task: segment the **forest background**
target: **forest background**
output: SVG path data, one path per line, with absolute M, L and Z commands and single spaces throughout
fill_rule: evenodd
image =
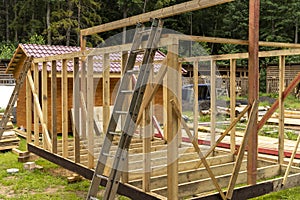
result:
M 161 8 L 188 1 L 186 0 L 0 0 L 0 59 L 10 59 L 14 51 L 19 43 L 31 43 L 55 45 L 80 46 L 80 29 L 82 29 L 128 17 Z M 217 6 L 201 10 L 172 17 L 165 20 L 164 27 L 170 29 L 189 35 L 217 37 L 248 40 L 248 12 L 249 0 L 235 0 L 235 1 Z M 280 42 L 299 43 L 300 9 L 300 0 L 261 0 L 260 15 L 260 40 L 265 41 Z M 241 52 L 247 52 L 247 46 L 224 44 L 202 43 L 201 45 L 210 54 L 232 53 Z M 120 29 L 89 37 L 87 45 L 95 47 L 108 38 L 124 30 Z M 261 75 L 264 76 L 264 67 L 271 62 L 276 62 L 276 59 L 265 58 L 260 60 L 261 69 Z M 300 62 L 299 57 L 287 58 L 287 62 Z M 259 50 L 271 50 L 275 48 L 264 47 Z

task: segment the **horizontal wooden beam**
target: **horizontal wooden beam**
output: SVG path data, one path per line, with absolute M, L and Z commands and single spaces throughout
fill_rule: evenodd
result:
M 224 38 L 213 37 L 199 36 L 175 34 L 166 34 L 162 37 L 176 38 L 180 40 L 202 42 L 214 43 L 225 44 L 245 45 L 249 45 L 249 41 L 247 40 L 234 39 Z M 259 46 L 271 47 L 290 48 L 300 48 L 300 44 L 288 43 L 277 42 L 273 42 L 259 41 Z
M 237 53 L 233 54 L 228 54 L 218 55 L 200 56 L 184 58 L 180 61 L 187 62 L 191 62 L 217 60 L 221 60 L 240 59 L 248 59 L 249 56 L 248 53 Z M 287 56 L 300 55 L 300 49 L 290 49 L 286 50 L 279 50 L 267 51 L 263 51 L 259 52 L 259 57 L 268 57 Z
M 232 0 L 192 0 L 194 1 L 190 1 L 164 8 L 149 12 L 138 15 L 123 19 L 108 23 L 81 30 L 81 35 L 84 36 L 91 35 L 116 29 L 134 25 L 138 23 L 148 22 L 151 18 L 165 18 L 180 14 L 197 10 L 210 7 L 229 2 L 234 1 Z

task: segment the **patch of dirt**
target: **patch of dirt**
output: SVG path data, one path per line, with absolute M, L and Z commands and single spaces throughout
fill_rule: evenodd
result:
M 12 190 L 12 186 L 3 186 L 1 183 L 0 185 L 1 189 L 0 190 L 0 196 L 4 196 L 8 198 L 11 198 L 15 196 L 14 190 Z
M 72 172 L 66 169 L 59 167 L 57 168 L 55 168 L 47 169 L 51 175 L 56 176 L 70 177 L 71 176 L 75 173 L 73 172 Z

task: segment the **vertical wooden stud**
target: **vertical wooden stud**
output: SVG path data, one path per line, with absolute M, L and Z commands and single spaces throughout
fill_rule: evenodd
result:
M 88 56 L 87 61 L 87 92 L 88 90 L 87 97 L 87 125 L 88 145 L 88 168 L 93 168 L 94 166 L 94 91 L 93 80 L 94 82 L 93 75 L 93 58 L 92 56 Z
M 74 136 L 74 149 L 75 163 L 79 163 L 80 161 L 80 141 L 79 134 L 80 128 L 79 130 L 80 125 L 80 121 L 79 117 L 80 113 L 79 112 L 80 104 L 80 100 L 79 81 L 79 58 L 77 57 L 76 56 L 73 60 L 74 69 L 73 70 L 73 99 L 74 119 L 74 126 L 73 130 Z
M 67 158 L 68 156 L 68 80 L 67 63 L 68 61 L 64 59 L 63 61 L 62 59 L 62 76 L 61 80 L 62 90 L 62 96 L 61 94 L 62 100 L 62 153 L 63 157 Z
M 34 84 L 35 92 L 38 96 L 39 94 L 39 74 L 38 63 L 36 63 L 36 65 L 35 63 L 33 67 L 34 79 Z M 38 112 L 36 106 L 34 106 L 34 138 L 39 138 L 39 118 L 37 112 Z M 34 144 L 37 146 L 39 145 L 39 140 L 35 140 Z
M 43 121 L 48 131 L 48 87 L 48 75 L 47 66 L 47 62 L 43 62 L 42 67 L 42 109 Z M 45 137 L 46 133 L 45 129 L 43 127 L 42 135 L 43 133 L 43 141 L 45 141 Z M 39 136 L 35 137 L 35 141 L 39 141 Z M 44 149 L 46 148 L 46 144 L 44 142 Z
M 151 103 L 146 107 L 144 111 L 143 118 L 143 158 L 144 162 L 143 163 L 143 167 L 144 171 L 142 179 L 143 179 L 142 183 L 142 187 L 145 192 L 150 192 L 150 188 L 151 168 L 151 143 L 153 131 L 153 125 L 152 121 L 153 111 L 152 103 Z M 150 84 L 146 87 L 152 87 L 153 75 L 154 75 L 153 68 L 150 73 L 151 73 L 149 79 Z
M 195 60 L 193 68 L 193 72 L 194 90 L 194 105 L 193 114 L 194 122 L 193 126 L 194 132 L 194 136 L 197 140 L 198 138 L 198 120 L 199 112 L 198 93 L 199 76 L 198 75 L 199 62 Z
M 235 116 L 236 98 L 236 60 L 232 59 L 230 61 L 230 115 L 231 123 L 235 120 Z M 231 153 L 234 154 L 235 152 L 236 145 L 235 136 L 235 131 L 236 131 L 235 127 L 231 129 L 230 136 L 230 145 Z
M 259 18 L 260 4 L 260 0 L 250 0 L 249 3 L 249 64 L 248 70 L 249 78 L 248 76 L 249 84 L 249 92 L 248 101 L 251 106 L 254 102 L 259 99 L 259 59 L 258 55 L 259 47 Z M 248 144 L 248 149 L 249 149 L 247 157 L 247 181 L 250 186 L 256 184 L 257 176 L 257 168 L 258 146 L 258 140 L 257 115 L 256 111 L 256 116 L 254 119 L 255 122 L 253 126 L 249 137 Z
M 32 141 L 32 109 L 32 96 L 30 86 L 30 84 L 27 76 L 26 81 L 26 125 L 27 139 L 27 143 L 31 143 Z M 37 142 L 39 141 L 38 139 Z M 35 140 L 36 141 L 36 137 Z M 36 142 L 35 143 L 36 146 Z M 38 146 L 38 143 L 37 144 Z
M 278 147 L 279 151 L 278 162 L 279 164 L 283 164 L 284 158 L 284 103 L 283 94 L 285 86 L 285 56 L 279 56 L 279 120 L 279 140 Z
M 164 126 L 165 136 L 167 140 L 168 147 L 167 148 L 167 177 L 168 175 L 167 184 L 168 189 L 167 196 L 168 199 L 178 199 L 178 143 L 179 121 L 176 114 L 173 111 L 172 107 L 171 100 L 178 102 L 178 98 L 177 94 L 182 91 L 177 87 L 178 85 L 178 80 L 179 80 L 178 76 L 181 76 L 181 69 L 179 69 L 178 60 L 178 40 L 173 39 L 173 44 L 168 46 L 167 63 L 168 68 L 167 73 L 165 77 L 165 86 L 163 89 L 164 97 L 163 95 L 164 101 L 164 113 L 165 111 L 164 120 Z
M 211 60 L 211 70 L 210 87 L 210 93 L 211 115 L 211 145 L 212 147 L 215 143 L 216 139 L 216 135 L 215 131 L 216 127 L 216 62 L 215 60 Z
M 110 119 L 110 63 L 109 54 L 103 54 L 103 116 L 103 132 L 106 133 Z
M 80 135 L 84 140 L 86 137 L 87 133 L 87 119 L 86 112 L 85 112 L 87 108 L 86 108 L 87 90 L 87 77 L 86 79 L 87 73 L 87 69 L 85 59 L 84 59 L 81 64 L 81 69 L 80 86 L 81 84 L 80 93 L 80 108 L 81 106 L 80 113 Z
M 53 153 L 57 153 L 57 75 L 56 60 L 52 61 L 51 76 L 51 125 L 52 143 L 52 151 Z

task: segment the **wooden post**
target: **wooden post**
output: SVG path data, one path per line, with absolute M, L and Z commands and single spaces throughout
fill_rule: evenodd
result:
M 167 170 L 168 178 L 167 182 L 168 192 L 168 196 L 167 194 L 168 199 L 178 199 L 178 142 L 179 122 L 177 117 L 172 108 L 171 100 L 178 102 L 176 94 L 180 92 L 177 86 L 179 78 L 177 77 L 181 75 L 181 69 L 178 69 L 178 40 L 173 39 L 173 44 L 168 46 L 167 63 L 168 68 L 167 73 L 165 77 L 165 86 L 163 91 L 164 109 L 164 126 L 165 136 L 167 140 L 168 147 L 167 148 Z
M 43 62 L 42 67 L 42 112 L 43 118 L 45 125 L 47 128 L 48 130 L 48 87 L 47 89 L 48 83 L 48 75 L 47 66 L 47 62 Z M 43 136 L 43 141 L 45 141 L 45 135 L 46 133 L 44 129 L 43 130 L 42 132 Z M 38 142 L 39 141 L 39 137 L 36 137 L 35 140 L 36 141 Z M 46 144 L 44 144 L 44 149 L 46 149 Z
M 210 92 L 211 114 L 211 145 L 212 147 L 215 143 L 216 139 L 215 140 L 216 136 L 215 130 L 216 128 L 216 62 L 215 60 L 211 60 L 211 71 Z
M 86 139 L 87 131 L 87 117 L 85 112 L 84 111 L 88 108 L 84 107 L 86 106 L 87 92 L 87 77 L 86 79 L 87 73 L 87 69 L 85 59 L 84 60 L 81 64 L 81 69 L 80 86 L 81 84 L 80 93 L 80 108 L 81 106 L 80 113 L 80 136 L 84 139 Z
M 53 153 L 57 153 L 57 102 L 57 75 L 56 60 L 52 61 L 51 76 L 51 125 L 52 143 L 52 151 Z
M 26 81 L 26 125 L 27 139 L 27 143 L 31 143 L 32 141 L 31 136 L 32 138 L 32 96 L 30 86 L 30 84 L 27 76 Z M 34 142 L 36 146 L 37 145 L 39 145 L 39 138 L 35 138 Z M 37 140 L 37 144 L 36 144 L 36 140 Z
M 65 59 L 63 60 L 62 61 L 62 76 L 61 80 L 62 92 L 61 96 L 62 98 L 62 139 L 62 153 L 63 157 L 67 158 L 68 156 L 68 81 L 67 62 L 69 62 Z
M 79 130 L 80 124 L 79 113 L 80 101 L 79 82 L 79 58 L 77 57 L 76 56 L 73 60 L 74 69 L 73 72 L 73 100 L 74 118 L 74 127 L 73 131 L 74 137 L 74 151 L 75 163 L 79 163 L 80 161 L 80 141 L 79 134 L 80 128 Z
M 197 60 L 195 63 L 194 61 L 193 72 L 194 90 L 194 105 L 193 114 L 194 122 L 193 126 L 194 132 L 194 136 L 197 140 L 198 138 L 198 118 L 199 114 L 198 91 L 199 78 L 198 73 L 199 63 Z
M 231 121 L 232 123 L 235 119 L 235 115 L 236 99 L 236 60 L 232 59 L 230 61 L 230 115 Z M 230 145 L 231 153 L 234 154 L 235 152 L 236 145 L 235 136 L 235 132 L 236 130 L 234 126 L 230 133 Z
M 279 123 L 279 133 L 278 150 L 279 148 L 278 157 L 278 162 L 279 164 L 283 164 L 284 158 L 284 105 L 283 92 L 285 88 L 285 56 L 279 56 L 279 119 L 278 117 Z
M 151 142 L 153 130 L 151 122 L 152 120 L 152 114 L 150 106 L 147 106 L 144 112 L 143 129 L 144 134 L 143 135 L 143 158 L 144 162 L 143 163 L 143 167 L 144 171 L 142 179 L 143 179 L 142 186 L 143 190 L 146 192 L 150 192 L 150 187 L 151 167 Z
M 143 124 L 143 151 L 143 161 L 144 159 L 143 168 L 144 169 L 142 187 L 145 192 L 150 192 L 151 174 L 151 143 L 153 131 L 153 125 L 152 121 L 153 111 L 152 103 L 149 103 L 151 104 L 147 106 L 144 111 Z M 154 73 L 153 68 L 150 73 L 149 82 L 148 86 L 146 87 L 151 87 L 152 89 L 152 84 Z
M 38 63 L 35 63 L 33 68 L 34 78 L 34 82 L 35 92 L 38 96 L 39 92 L 39 74 Z M 34 107 L 34 136 L 35 138 L 39 138 L 39 120 L 37 112 L 38 112 L 36 107 Z M 35 140 L 34 144 L 37 146 L 39 145 L 39 140 Z
M 253 105 L 254 101 L 259 100 L 259 59 L 258 55 L 259 47 L 259 18 L 260 0 L 250 0 L 249 3 L 249 64 L 248 68 L 249 74 L 248 81 L 249 79 L 249 94 L 248 101 L 250 105 Z M 253 119 L 255 123 L 252 128 L 248 143 L 248 150 L 249 148 L 247 159 L 247 181 L 250 186 L 256 184 L 257 176 L 258 138 L 257 117 L 257 113 Z
M 109 124 L 110 118 L 110 61 L 109 54 L 103 54 L 103 77 L 103 116 L 103 133 L 106 133 Z
M 89 91 L 87 97 L 87 111 L 88 115 L 87 116 L 87 124 L 88 144 L 88 168 L 93 168 L 94 166 L 94 93 L 95 95 L 94 91 L 93 80 L 94 82 L 93 75 L 93 56 L 88 56 L 87 59 L 87 91 Z

